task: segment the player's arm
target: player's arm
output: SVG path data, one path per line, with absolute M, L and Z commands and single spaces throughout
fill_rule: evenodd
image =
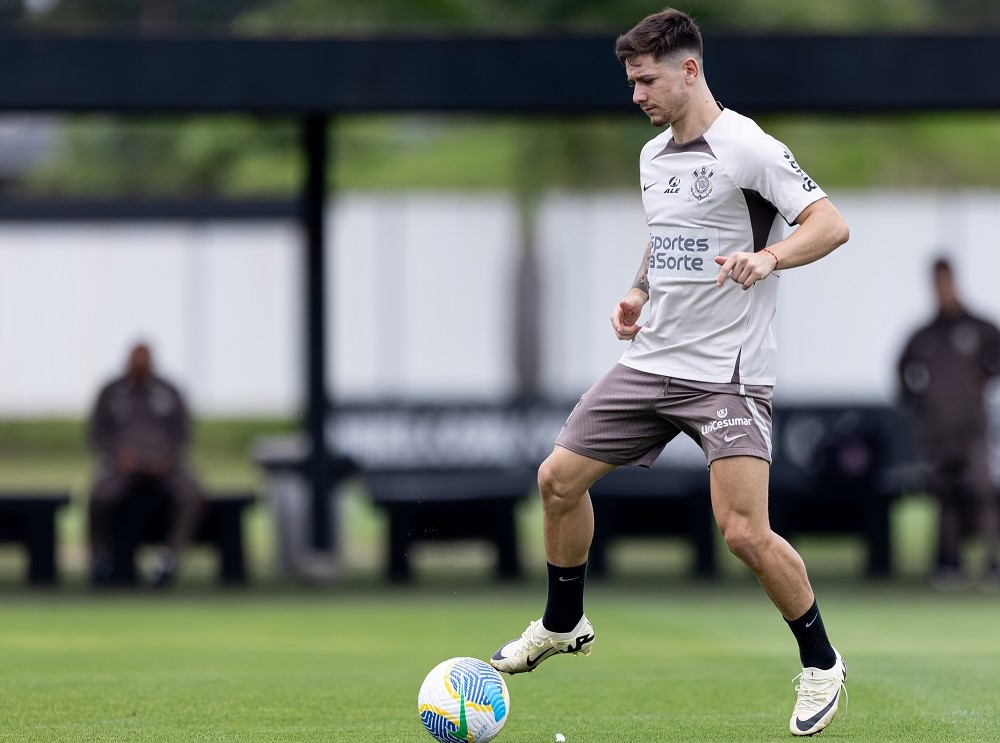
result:
M 777 264 L 779 268 L 792 268 L 809 264 L 826 256 L 849 239 L 849 228 L 844 218 L 828 198 L 823 198 L 808 205 L 794 222 L 800 226 L 785 239 L 768 248 L 778 257 Z
M 649 299 L 649 284 L 648 273 L 651 250 L 651 243 L 647 243 L 640 266 L 632 286 L 623 299 L 614 307 L 610 318 L 617 337 L 621 340 L 632 340 L 641 329 L 637 324 L 642 308 Z
M 828 198 L 824 197 L 812 203 L 803 210 L 795 221 L 799 227 L 785 239 L 754 253 L 736 252 L 727 257 L 719 256 L 714 259 L 721 266 L 716 285 L 722 286 L 728 276 L 746 289 L 776 270 L 806 265 L 822 258 L 849 239 L 849 231 L 846 221 Z

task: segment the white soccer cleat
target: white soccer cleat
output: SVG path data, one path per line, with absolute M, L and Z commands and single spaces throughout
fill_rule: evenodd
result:
M 552 633 L 544 627 L 541 620 L 532 621 L 521 636 L 505 644 L 493 654 L 490 661 L 493 667 L 500 671 L 511 674 L 533 671 L 542 661 L 556 654 L 590 654 L 595 638 L 594 628 L 584 615 L 575 628 L 567 633 Z
M 811 736 L 823 730 L 832 720 L 838 709 L 842 689 L 846 698 L 845 684 L 847 673 L 846 667 L 841 656 L 837 652 L 835 665 L 830 669 L 804 668 L 801 674 L 795 678 L 800 682 L 795 688 L 798 696 L 790 722 L 790 731 L 794 736 Z

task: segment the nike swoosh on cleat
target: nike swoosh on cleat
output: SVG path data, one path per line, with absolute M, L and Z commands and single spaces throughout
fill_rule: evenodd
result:
M 797 716 L 795 719 L 795 724 L 800 731 L 805 732 L 818 723 L 821 718 L 829 711 L 839 698 L 839 690 L 829 704 L 810 718 L 804 721 L 800 720 Z
M 564 650 L 558 652 L 574 654 L 580 652 L 586 643 L 591 642 L 595 639 L 595 635 L 591 634 L 589 635 L 585 635 L 575 638 L 575 647 L 571 645 Z
M 526 661 L 527 667 L 532 668 L 544 659 L 548 657 L 553 653 L 558 652 L 553 648 L 549 648 L 537 657 L 533 659 L 529 655 Z

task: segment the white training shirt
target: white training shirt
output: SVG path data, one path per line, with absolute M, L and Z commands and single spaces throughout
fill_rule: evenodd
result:
M 629 367 L 661 375 L 706 382 L 774 385 L 776 344 L 773 326 L 780 272 L 775 272 L 746 290 L 731 279 L 716 287 L 719 266 L 713 257 L 760 250 L 782 239 L 804 208 L 827 195 L 804 172 L 783 144 L 765 133 L 753 120 L 725 109 L 703 136 L 682 145 L 675 144 L 670 127 L 643 147 L 640 157 L 640 175 L 651 246 L 649 265 L 649 318 L 619 361 Z

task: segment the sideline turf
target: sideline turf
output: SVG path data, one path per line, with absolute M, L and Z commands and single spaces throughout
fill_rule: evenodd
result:
M 430 741 L 415 713 L 416 692 L 425 673 L 439 661 L 455 655 L 485 656 L 540 612 L 543 593 L 536 583 L 487 590 L 461 582 L 404 589 L 338 589 L 217 594 L 180 592 L 170 595 L 11 594 L 0 597 L 0 742 L 230 742 Z M 588 613 L 599 635 L 590 658 L 555 658 L 535 673 L 508 679 L 512 711 L 500 743 L 544 743 L 562 732 L 568 743 L 619 741 L 791 741 L 787 728 L 797 663 L 790 634 L 759 590 L 745 582 L 648 586 L 633 590 L 594 585 L 588 595 Z M 849 703 L 821 739 L 859 743 L 981 741 L 1000 739 L 1000 596 L 968 595 L 944 597 L 919 588 L 862 584 L 822 591 L 824 615 L 849 666 Z

